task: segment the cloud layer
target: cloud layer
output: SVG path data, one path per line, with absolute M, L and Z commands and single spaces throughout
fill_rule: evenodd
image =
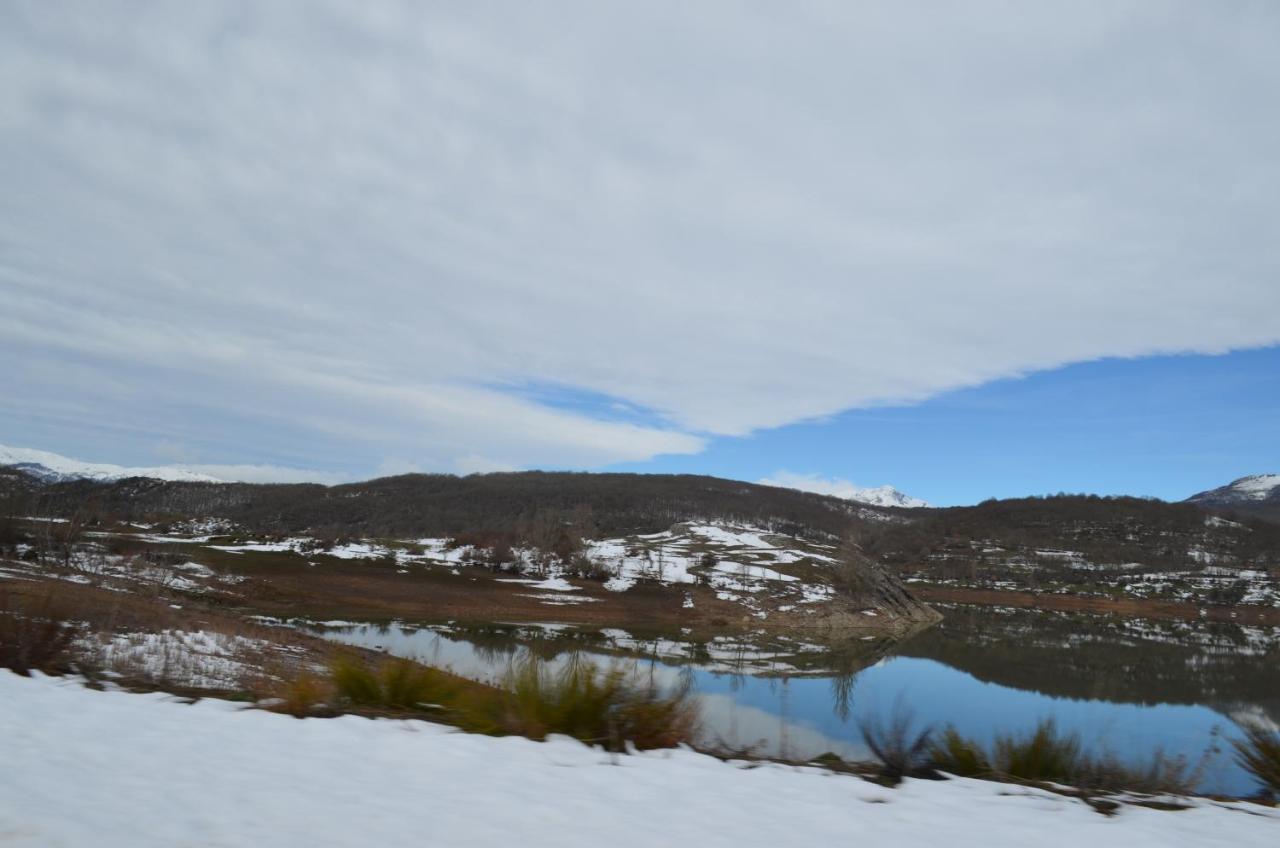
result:
M 1280 342 L 1280 108 L 1280 61 L 1272 39 L 1280 14 L 1272 5 L 1075 4 L 1059 13 L 1014 2 L 931 8 L 812 3 L 747 9 L 735 4 L 558 5 L 555 15 L 527 5 L 159 3 L 103 14 L 93 3 L 11 4 L 0 12 L 0 337 L 5 436 L 76 453 L 86 444 L 182 445 L 194 461 L 332 468 L 470 470 L 531 466 L 591 467 L 701 449 L 712 436 L 739 435 L 860 406 L 917 400 L 950 389 L 1084 359 L 1181 351 L 1214 352 Z M 557 385 L 647 411 L 641 422 L 529 396 L 528 385 Z

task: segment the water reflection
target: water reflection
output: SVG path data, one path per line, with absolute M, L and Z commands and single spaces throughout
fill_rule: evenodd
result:
M 1137 759 L 1158 750 L 1206 763 L 1202 790 L 1245 795 L 1254 787 L 1226 753 L 1208 754 L 1220 729 L 1230 729 L 1232 717 L 1280 718 L 1280 629 L 1161 623 L 1031 611 L 966 608 L 949 611 L 945 622 L 902 642 L 860 638 L 828 642 L 771 633 L 698 636 L 686 632 L 637 634 L 617 629 L 586 629 L 562 625 L 368 625 L 319 631 L 328 638 L 413 658 L 480 681 L 497 682 L 512 661 L 531 654 L 558 668 L 580 654 L 606 664 L 625 656 L 661 686 L 689 686 L 701 701 L 706 741 L 724 748 L 792 758 L 809 758 L 828 751 L 854 758 L 865 757 L 858 722 L 888 712 L 901 700 L 926 724 L 954 724 L 965 735 L 988 741 L 997 733 L 1026 730 L 1043 718 L 1054 717 L 1062 729 L 1077 732 L 1090 747 Z

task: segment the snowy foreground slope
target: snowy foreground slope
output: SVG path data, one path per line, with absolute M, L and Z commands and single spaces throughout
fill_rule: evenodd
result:
M 1128 806 L 1109 819 L 1078 802 L 1039 791 L 971 780 L 909 781 L 897 789 L 884 789 L 854 777 L 773 765 L 745 768 L 684 750 L 616 758 L 564 738 L 546 743 L 471 735 L 423 722 L 344 718 L 299 720 L 209 699 L 190 706 L 165 696 L 92 691 L 69 679 L 23 679 L 0 669 L 0 842 L 7 846 L 499 846 L 720 846 L 857 845 L 1110 846 L 1273 846 L 1280 843 L 1280 813 L 1256 805 L 1199 803 L 1194 809 L 1172 813 Z

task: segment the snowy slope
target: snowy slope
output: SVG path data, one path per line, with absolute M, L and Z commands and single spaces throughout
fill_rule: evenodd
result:
M 907 495 L 890 485 L 884 485 L 879 487 L 858 489 L 850 494 L 844 495 L 847 499 L 870 505 L 878 506 L 912 508 L 920 508 L 930 506 L 927 502 L 921 499 Z
M 1193 495 L 1188 501 L 1209 505 L 1228 506 L 1235 504 L 1248 504 L 1271 500 L 1280 500 L 1280 474 L 1264 474 L 1242 477 L 1225 486 Z
M 602 583 L 570 583 L 574 573 L 561 563 L 542 563 L 533 548 L 517 547 L 498 582 L 519 584 L 541 593 L 532 596 L 549 606 L 602 601 L 582 591 L 584 587 L 601 587 L 609 593 L 624 593 L 637 586 L 710 587 L 720 601 L 732 601 L 760 620 L 777 613 L 797 613 L 802 616 L 820 615 L 835 595 L 827 572 L 836 561 L 836 544 L 781 535 L 762 528 L 714 522 L 681 522 L 662 532 L 585 541 L 585 553 L 609 575 Z M 455 572 L 478 564 L 488 576 L 490 549 L 454 545 L 450 539 L 426 537 L 400 540 L 398 548 L 383 541 L 362 540 L 318 550 L 315 538 L 303 536 L 269 540 L 240 540 L 233 544 L 208 544 L 210 536 L 194 535 L 135 536 L 151 542 L 194 542 L 225 553 L 290 552 L 307 558 L 330 557 L 352 560 L 375 560 L 394 556 L 400 568 L 443 567 Z M 694 609 L 693 599 L 686 594 L 685 608 Z
M 816 474 L 805 474 L 786 471 L 779 471 L 768 477 L 757 480 L 758 484 L 809 492 L 836 497 L 873 506 L 911 508 L 929 507 L 926 501 L 905 494 L 890 485 L 875 487 L 861 487 L 846 479 L 826 477 Z
M 170 481 L 191 482 L 220 482 L 217 478 L 173 467 L 125 467 L 111 464 L 83 462 L 50 452 L 26 448 L 18 448 L 0 445 L 0 466 L 17 466 L 30 473 L 47 481 L 55 481 L 73 479 L 87 479 L 105 481 L 116 480 L 132 477 L 146 477 Z
M 90 690 L 69 679 L 21 678 L 0 669 L 0 833 L 6 846 L 93 846 L 97 848 L 164 846 L 450 846 L 494 846 L 624 848 L 675 845 L 734 848 L 825 845 L 914 846 L 1089 846 L 1095 848 L 1274 846 L 1280 838 L 1280 813 L 1258 805 L 1193 801 L 1193 808 L 1175 813 L 1126 805 L 1113 816 L 1101 816 L 1080 801 L 1030 788 L 972 780 L 908 781 L 893 790 L 851 776 L 771 764 L 747 769 L 684 749 L 615 757 L 562 737 L 543 742 L 468 734 L 425 722 L 349 717 L 300 720 L 211 699 L 189 705 L 168 696 Z

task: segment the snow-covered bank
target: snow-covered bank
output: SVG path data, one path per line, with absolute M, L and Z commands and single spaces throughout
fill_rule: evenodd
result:
M 569 740 L 535 741 L 469 735 L 429 723 L 356 718 L 298 720 L 209 699 L 189 706 L 166 696 L 92 691 L 69 679 L 23 679 L 0 669 L 0 831 L 7 846 L 381 845 L 492 846 L 517 842 L 527 846 L 645 846 L 692 843 L 707 846 L 834 844 L 1023 846 L 1028 845 L 1148 846 L 1275 845 L 1280 838 L 1280 813 L 1257 806 L 1200 804 L 1181 813 L 1126 807 L 1114 818 L 1103 817 L 1081 803 L 1040 791 L 970 780 L 911 781 L 891 791 L 849 776 L 771 765 L 745 769 L 684 750 L 617 758 Z

